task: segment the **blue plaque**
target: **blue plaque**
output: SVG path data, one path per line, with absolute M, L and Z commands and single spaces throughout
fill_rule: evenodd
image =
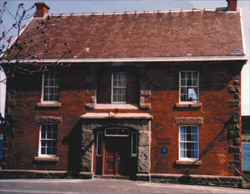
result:
M 161 149 L 161 153 L 167 153 L 168 151 L 169 150 L 165 147 L 162 147 Z

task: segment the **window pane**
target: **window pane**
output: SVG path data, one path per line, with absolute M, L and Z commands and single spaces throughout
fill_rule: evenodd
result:
M 185 141 L 185 134 L 181 134 L 180 139 L 181 141 Z
M 120 135 L 128 135 L 128 130 L 126 129 L 117 129 L 117 134 Z
M 184 150 L 185 148 L 185 143 L 181 143 L 180 146 L 181 150 Z
M 185 79 L 181 79 L 181 86 L 187 86 L 187 80 Z
M 184 150 L 180 152 L 180 154 L 181 158 L 185 158 L 185 151 Z
M 198 135 L 193 135 L 193 141 L 198 141 Z
M 56 153 L 56 148 L 52 148 L 52 154 L 55 155 Z
M 41 146 L 44 147 L 46 146 L 46 141 L 41 141 Z
M 193 133 L 198 134 L 198 127 L 193 127 Z
M 185 128 L 186 127 L 182 126 L 180 128 L 182 134 L 186 133 L 185 132 Z
M 45 154 L 45 148 L 42 148 L 41 150 L 41 154 Z
M 194 151 L 193 159 L 194 158 L 198 158 L 198 151 Z
M 109 135 L 116 135 L 116 129 L 106 129 L 106 134 Z
M 196 79 L 198 78 L 198 72 L 193 72 L 193 78 Z
M 198 149 L 198 144 L 196 143 L 194 143 L 194 148 L 193 149 L 197 151 Z

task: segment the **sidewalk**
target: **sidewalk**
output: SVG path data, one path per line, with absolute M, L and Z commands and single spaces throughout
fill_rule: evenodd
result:
M 203 186 L 184 185 L 174 184 L 153 183 L 140 181 L 120 180 L 94 179 L 90 180 L 74 179 L 9 179 L 9 180 L 3 178 L 0 182 L 0 194 L 25 194 L 29 193 L 33 194 L 76 194 L 80 193 L 85 194 L 116 193 L 134 193 L 138 194 L 151 193 L 163 193 L 161 194 L 170 193 L 212 193 L 245 194 L 250 193 L 250 190 L 244 189 L 227 188 L 223 187 Z

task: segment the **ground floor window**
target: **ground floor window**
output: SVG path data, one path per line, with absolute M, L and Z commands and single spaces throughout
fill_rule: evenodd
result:
M 198 127 L 196 126 L 180 126 L 179 137 L 179 158 L 182 160 L 197 160 L 199 156 L 199 152 L 198 147 L 199 149 L 198 132 Z
M 42 124 L 40 127 L 40 142 L 39 155 L 42 156 L 56 156 L 57 146 L 57 124 Z

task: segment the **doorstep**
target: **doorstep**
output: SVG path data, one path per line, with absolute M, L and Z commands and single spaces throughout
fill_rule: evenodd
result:
M 131 178 L 128 176 L 122 176 L 108 175 L 95 175 L 94 178 L 101 179 L 119 179 L 128 180 Z

